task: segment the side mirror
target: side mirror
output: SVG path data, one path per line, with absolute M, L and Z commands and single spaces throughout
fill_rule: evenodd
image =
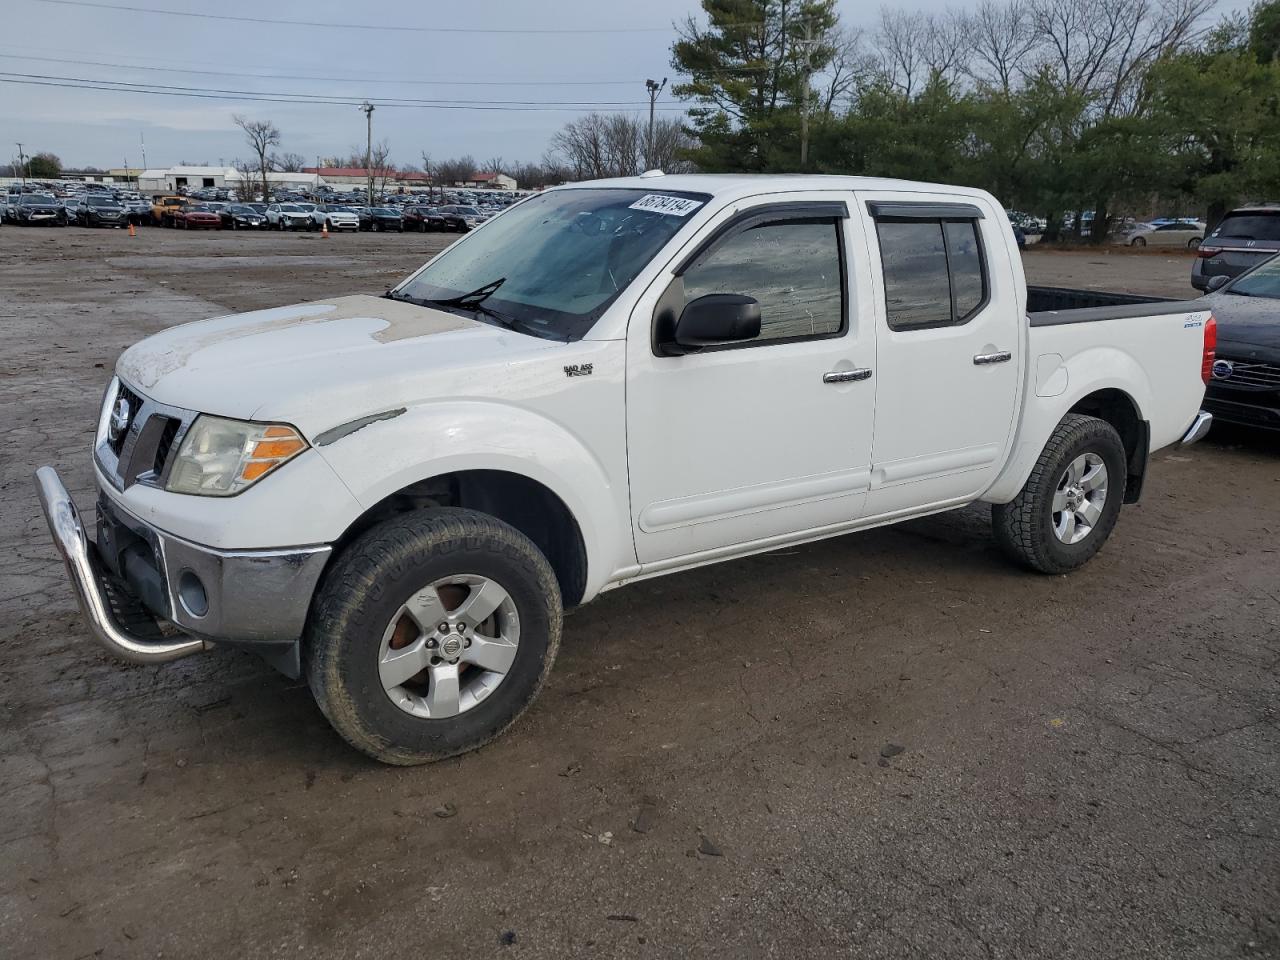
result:
M 1225 286 L 1231 280 L 1228 276 L 1220 274 L 1210 278 L 1207 285 L 1207 292 L 1213 292 L 1218 290 Z
M 675 350 L 677 354 L 693 351 L 706 347 L 753 339 L 759 336 L 761 328 L 761 312 L 759 302 L 750 296 L 734 294 L 708 294 L 691 301 L 685 306 L 676 323 L 673 336 Z

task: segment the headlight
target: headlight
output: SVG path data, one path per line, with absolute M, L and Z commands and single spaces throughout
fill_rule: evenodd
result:
M 308 445 L 293 427 L 283 424 L 253 423 L 200 415 L 188 431 L 179 449 L 165 488 L 172 492 L 209 496 L 230 496 L 238 493 L 306 449 Z

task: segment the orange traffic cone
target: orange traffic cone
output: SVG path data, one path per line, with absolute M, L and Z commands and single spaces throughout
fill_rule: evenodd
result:
M 328 239 L 329 235 L 327 220 L 322 226 L 322 239 Z
M 131 221 L 128 225 L 128 234 L 131 238 L 136 236 L 136 232 L 134 224 Z

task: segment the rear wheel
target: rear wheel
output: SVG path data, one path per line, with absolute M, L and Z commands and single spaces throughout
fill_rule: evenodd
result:
M 1148 244 L 1144 237 L 1135 237 L 1130 241 L 1130 246 L 1137 248 L 1138 247 L 1144 247 Z
M 1188 242 L 1188 248 L 1192 250 L 1196 250 L 1200 247 L 1201 243 L 1201 238 L 1192 237 Z
M 359 537 L 335 560 L 315 602 L 305 638 L 306 675 L 319 707 L 337 731 L 354 747 L 383 762 L 406 765 L 437 760 L 477 748 L 499 735 L 523 713 L 540 689 L 559 646 L 562 612 L 558 583 L 544 556 L 526 536 L 492 517 L 466 510 L 444 508 L 419 511 L 383 522 Z
M 1121 508 L 1127 476 L 1125 450 L 1120 436 L 1109 423 L 1093 417 L 1069 413 L 1058 425 L 1019 494 L 1011 503 L 993 505 L 992 521 L 995 538 L 1006 556 L 1027 567 L 1043 573 L 1064 573 L 1082 566 L 1099 551 L 1113 529 Z

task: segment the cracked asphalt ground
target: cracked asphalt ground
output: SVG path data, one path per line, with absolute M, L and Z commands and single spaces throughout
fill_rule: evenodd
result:
M 381 768 L 347 749 L 327 727 L 304 689 L 245 653 L 217 652 L 152 669 L 114 663 L 88 639 L 39 513 L 29 477 L 39 463 L 56 464 L 84 508 L 92 506 L 89 443 L 102 388 L 122 347 L 170 323 L 338 293 L 379 292 L 443 243 L 437 236 L 339 237 L 22 230 L 0 229 L 1 410 L 0 479 L 0 953 L 9 958 L 513 956 L 536 957 L 1200 958 L 1280 955 L 1280 441 L 1219 429 L 1202 445 L 1155 455 L 1142 505 L 1125 510 L 1110 544 L 1087 568 L 1067 578 L 1026 575 L 999 558 L 979 508 L 632 585 L 571 614 L 552 680 L 522 724 L 483 751 L 431 767 Z M 1186 257 L 1029 253 L 1032 279 L 1189 294 Z

